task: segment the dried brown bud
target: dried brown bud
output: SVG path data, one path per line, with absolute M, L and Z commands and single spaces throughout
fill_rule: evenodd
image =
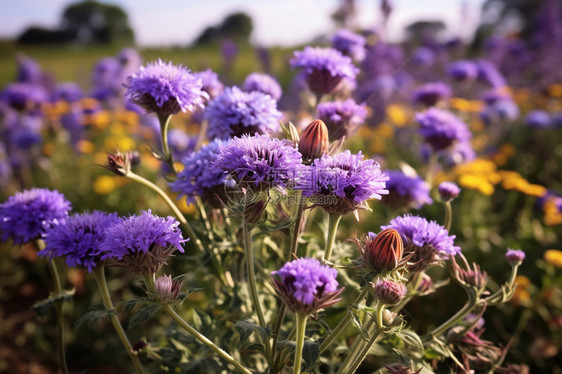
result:
M 107 165 L 103 167 L 109 170 L 120 176 L 125 176 L 131 171 L 131 166 L 137 166 L 140 162 L 140 157 L 137 151 L 133 151 L 124 153 L 120 153 L 118 149 L 114 154 L 110 153 L 107 154 Z
M 314 120 L 309 124 L 300 137 L 300 140 L 298 144 L 299 151 L 302 155 L 304 163 L 311 163 L 314 159 L 319 158 L 328 152 L 329 146 L 329 141 L 328 130 L 325 124 L 322 120 Z
M 370 267 L 379 272 L 393 270 L 398 266 L 402 257 L 404 249 L 403 241 L 400 234 L 395 229 L 385 229 L 375 236 L 371 232 L 365 242 L 365 245 L 363 249 L 363 254 L 365 261 Z

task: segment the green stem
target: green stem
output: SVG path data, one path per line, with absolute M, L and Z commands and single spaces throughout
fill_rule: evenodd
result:
M 286 261 L 291 261 L 296 255 L 300 230 L 301 222 L 305 204 L 304 202 L 300 201 L 299 204 L 295 221 L 295 225 L 293 230 L 293 234 L 291 244 L 290 251 L 287 256 Z M 299 194 L 299 197 L 303 196 Z
M 378 328 L 373 334 L 371 338 L 353 362 L 351 366 L 345 373 L 348 374 L 353 374 L 358 368 L 364 360 L 372 347 L 380 338 L 381 333 L 383 330 L 382 328 Z M 340 373 L 344 373 L 343 372 L 340 368 Z M 378 320 L 378 314 L 377 317 Z
M 376 312 L 376 319 L 377 327 L 378 329 L 382 329 L 384 328 L 383 319 L 383 313 L 385 305 L 385 304 L 379 301 Z
M 138 373 L 144 374 L 145 372 L 136 353 L 134 351 L 128 339 L 115 311 L 110 295 L 106 280 L 104 267 L 103 265 L 94 268 L 94 274 L 106 312 L 109 312 L 109 317 L 122 343 L 130 357 Z
M 465 289 L 468 296 L 468 300 L 466 304 L 454 315 L 441 325 L 436 328 L 424 337 L 424 340 L 432 339 L 434 337 L 440 335 L 456 324 L 461 320 L 469 313 L 473 310 L 477 303 L 477 295 L 473 289 Z
M 349 309 L 345 316 L 332 331 L 330 335 L 322 342 L 319 348 L 320 353 L 324 352 L 332 342 L 336 340 L 342 332 L 346 329 L 348 325 L 351 320 L 352 313 Z M 368 295 L 369 291 L 368 286 L 365 286 L 361 292 L 352 305 L 357 305 Z
M 305 336 L 306 326 L 308 316 L 297 312 L 296 317 L 296 330 L 297 328 L 296 337 L 296 345 L 294 363 L 293 374 L 300 374 L 301 370 L 302 362 L 302 356 Z
M 252 374 L 251 371 L 246 368 L 229 354 L 214 343 L 204 335 L 199 332 L 185 321 L 181 316 L 177 314 L 175 310 L 169 305 L 166 304 L 163 308 L 164 312 L 165 312 L 189 333 L 201 342 L 207 346 L 215 352 L 224 359 L 230 363 L 234 366 L 241 372 L 247 374 Z
M 188 222 L 184 216 L 179 209 L 166 193 L 155 184 L 131 171 L 127 173 L 126 177 L 146 186 L 156 192 L 166 203 L 172 210 L 178 219 L 182 224 L 186 230 L 189 236 L 195 243 L 195 244 L 201 252 L 204 252 L 203 246 L 199 238 L 192 227 Z
M 251 234 L 247 224 L 244 217 L 242 223 L 243 228 L 244 250 L 246 262 L 246 266 L 248 275 L 248 282 L 253 305 L 254 308 L 257 314 L 260 326 L 265 327 L 266 325 L 265 319 L 262 311 L 257 291 L 255 276 L 254 265 L 252 242 Z
M 169 147 L 168 136 L 168 131 L 172 116 L 173 115 L 157 115 L 160 123 L 161 137 L 162 145 L 162 149 L 165 160 L 168 164 L 170 166 L 171 172 L 175 173 L 175 168 L 173 162 L 173 158 L 170 151 Z
M 333 246 L 337 232 L 337 228 L 342 216 L 341 215 L 329 214 L 329 220 L 328 235 L 325 247 L 324 257 L 323 260 L 325 261 L 329 261 L 332 252 Z
M 59 363 L 63 374 L 68 374 L 68 370 L 66 362 L 65 349 L 64 325 L 63 304 L 63 300 L 57 301 L 55 306 L 56 310 L 57 324 L 57 344 L 59 359 Z M 55 293 L 58 296 L 62 294 L 62 285 L 57 267 L 54 258 L 48 261 L 51 274 L 53 278 L 54 283 Z M 42 249 L 40 244 L 39 246 L 41 250 Z M 44 247 L 44 243 L 42 246 Z
M 446 201 L 444 204 L 445 212 L 444 224 L 443 226 L 447 229 L 445 230 L 450 231 L 452 223 L 452 208 L 451 203 L 450 201 Z
M 271 349 L 272 351 L 271 358 L 273 362 L 276 362 L 278 336 L 286 313 L 286 304 L 282 303 L 277 315 L 276 321 L 274 327 L 272 331 L 272 342 Z M 275 373 L 276 368 L 274 367 L 272 371 Z

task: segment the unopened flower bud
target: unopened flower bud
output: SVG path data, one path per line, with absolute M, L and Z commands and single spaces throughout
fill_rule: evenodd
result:
M 302 155 L 304 163 L 311 163 L 313 160 L 321 157 L 328 152 L 329 146 L 329 139 L 328 130 L 325 123 L 321 120 L 314 120 L 309 124 L 300 137 L 298 145 L 299 151 Z
M 514 266 L 516 265 L 520 265 L 525 258 L 525 253 L 521 250 L 516 250 L 508 248 L 507 252 L 505 256 L 510 265 Z
M 393 305 L 398 303 L 402 300 L 406 293 L 408 288 L 403 284 L 384 279 L 383 280 L 379 279 L 374 286 L 375 293 L 378 298 L 385 304 L 389 305 Z
M 382 313 L 382 319 L 384 326 L 390 326 L 394 321 L 397 315 L 397 314 L 385 308 Z
M 107 165 L 103 167 L 109 170 L 120 176 L 126 176 L 130 171 L 132 166 L 140 164 L 140 157 L 138 153 L 134 151 L 122 153 L 117 150 L 115 154 L 107 153 Z
M 155 294 L 158 299 L 165 301 L 173 301 L 177 299 L 182 286 L 183 282 L 175 280 L 172 280 L 171 276 L 161 276 L 156 279 L 155 284 Z
M 392 270 L 396 268 L 402 258 L 404 248 L 403 241 L 400 234 L 394 229 L 385 229 L 375 236 L 373 233 L 369 233 L 369 237 L 366 239 L 363 251 L 363 255 L 366 262 L 369 266 L 379 272 Z
M 455 183 L 449 182 L 442 182 L 438 187 L 438 189 L 439 195 L 442 201 L 445 202 L 450 201 L 454 199 L 458 196 L 460 192 L 460 188 Z
M 255 224 L 259 223 L 264 215 L 265 210 L 267 206 L 267 201 L 261 199 L 247 206 L 243 213 L 245 221 L 250 224 Z

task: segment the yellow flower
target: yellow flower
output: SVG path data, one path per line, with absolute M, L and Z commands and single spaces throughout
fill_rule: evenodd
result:
M 460 186 L 464 188 L 476 190 L 485 195 L 488 196 L 492 196 L 495 190 L 494 185 L 490 183 L 487 179 L 480 175 L 472 174 L 466 174 L 460 176 L 458 180 Z
M 544 256 L 545 261 L 554 266 L 558 268 L 562 268 L 562 251 L 553 249 L 548 249 L 550 250 L 545 251 Z
M 106 175 L 102 175 L 95 180 L 93 186 L 94 191 L 99 194 L 108 194 L 114 190 L 116 186 L 115 179 L 115 177 L 108 176 Z
M 169 196 L 176 204 L 182 213 L 189 215 L 193 214 L 196 210 L 196 208 L 194 204 L 187 204 L 187 201 L 185 197 L 179 198 L 178 200 L 178 196 L 177 194 L 173 194 Z
M 390 104 L 386 110 L 386 114 L 391 121 L 398 127 L 404 127 L 408 122 L 411 115 L 407 113 L 404 107 L 396 104 Z
M 545 199 L 545 201 L 543 205 L 544 219 L 546 225 L 553 226 L 562 223 L 562 212 L 559 207 L 559 204 L 562 204 L 562 202 L 560 202 L 561 198 L 557 196 L 550 196 Z
M 125 136 L 110 136 L 104 140 L 104 146 L 108 149 L 113 149 L 117 148 L 121 150 L 130 150 L 134 149 L 135 145 L 135 144 L 134 140 L 129 137 Z
M 530 300 L 530 294 L 528 289 L 531 284 L 530 278 L 522 275 L 518 275 L 515 280 L 516 288 L 513 296 L 511 301 L 516 304 L 521 305 L 525 303 Z
M 91 142 L 87 140 L 80 140 L 77 145 L 78 150 L 82 153 L 86 154 L 90 154 L 94 152 L 95 148 L 95 145 Z
M 548 88 L 548 92 L 550 96 L 555 97 L 562 97 L 562 84 L 553 84 Z
M 519 173 L 511 171 L 503 171 L 499 171 L 502 178 L 502 187 L 507 190 L 516 190 L 520 192 L 524 193 L 530 196 L 534 196 L 538 197 L 542 196 L 546 194 L 547 190 L 546 188 L 540 185 L 530 183 L 522 177 Z
M 483 105 L 482 101 L 474 100 L 468 100 L 461 98 L 452 98 L 450 101 L 451 108 L 464 112 L 474 113 L 478 113 L 482 111 Z

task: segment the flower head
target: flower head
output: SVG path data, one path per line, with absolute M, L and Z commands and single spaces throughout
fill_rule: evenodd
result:
M 348 150 L 333 156 L 325 155 L 321 158 L 314 161 L 312 165 L 304 167 L 295 189 L 302 190 L 302 194 L 307 197 L 314 197 L 316 206 L 321 206 L 327 213 L 341 215 L 349 213 L 357 209 L 367 209 L 365 201 L 371 199 L 379 199 L 388 192 L 385 187 L 385 183 L 389 178 L 381 172 L 379 164 L 371 159 L 364 160 L 361 152 L 353 154 Z
M 357 104 L 352 98 L 344 101 L 328 102 L 320 103 L 317 107 L 317 118 L 321 119 L 327 125 L 330 140 L 333 141 L 338 140 L 345 136 L 348 137 L 364 122 L 367 115 L 367 112 L 364 104 Z
M 102 252 L 100 252 L 100 247 L 105 238 L 106 233 L 109 227 L 119 222 L 119 218 L 116 213 L 106 213 L 99 211 L 94 211 L 90 213 L 76 214 L 71 216 L 62 224 L 56 225 L 48 230 L 46 234 L 45 240 L 47 244 L 44 250 L 38 253 L 39 255 L 52 257 L 65 257 L 67 265 L 71 267 L 81 266 L 87 268 L 89 272 L 100 263 Z
M 2 240 L 12 239 L 15 244 L 24 244 L 33 240 L 43 237 L 46 230 L 66 219 L 71 208 L 70 202 L 59 192 L 46 189 L 33 188 L 33 189 L 18 192 L 14 195 L 9 197 L 4 203 L 0 204 L 0 231 L 2 234 Z
M 448 75 L 455 80 L 460 81 L 470 81 L 476 79 L 478 75 L 478 68 L 476 64 L 470 61 L 463 60 L 459 60 L 452 63 L 448 65 L 447 70 Z
M 385 279 L 381 279 L 379 278 L 373 286 L 375 291 L 376 296 L 385 304 L 392 305 L 399 303 L 403 299 L 406 294 L 407 290 L 406 286 L 404 284 Z
M 196 78 L 201 80 L 202 84 L 202 90 L 208 94 L 210 99 L 212 100 L 222 93 L 224 89 L 224 85 L 219 79 L 217 74 L 210 69 L 200 72 L 196 72 L 193 74 Z
M 216 196 L 222 196 L 225 188 L 225 184 L 232 185 L 228 179 L 228 173 L 214 163 L 219 159 L 219 154 L 220 148 L 227 143 L 217 139 L 181 160 L 185 167 L 177 176 L 176 181 L 169 183 L 172 190 L 186 196 L 189 202 L 194 202 L 196 196 L 201 197 L 204 201 L 212 203 L 217 202 Z
M 333 48 L 339 51 L 343 54 L 350 57 L 356 61 L 361 61 L 365 58 L 366 52 L 365 46 L 366 42 L 366 38 L 363 36 L 346 29 L 341 29 L 336 32 L 333 36 L 331 40 Z
M 139 71 L 128 78 L 127 93 L 131 101 L 141 106 L 148 111 L 166 116 L 180 112 L 192 111 L 197 107 L 203 108 L 203 104 L 208 97 L 208 94 L 202 90 L 203 85 L 201 79 L 196 78 L 192 73 L 181 65 L 177 66 L 169 62 L 166 63 L 159 59 L 159 60 L 140 67 Z
M 382 202 L 394 208 L 408 208 L 412 207 L 419 210 L 423 205 L 432 203 L 433 201 L 429 195 L 429 187 L 427 183 L 418 176 L 409 176 L 398 170 L 388 170 L 384 172 L 388 175 L 388 180 L 386 184 L 389 194 Z
M 164 218 L 154 215 L 149 211 L 143 211 L 139 216 L 133 215 L 122 219 L 114 225 L 107 229 L 105 240 L 100 247 L 101 260 L 109 259 L 114 261 L 111 265 L 124 267 L 138 275 L 149 275 L 154 273 L 162 267 L 175 249 L 184 252 L 182 245 L 185 241 L 179 228 L 179 222 L 171 217 Z
M 179 293 L 183 285 L 183 281 L 173 280 L 170 275 L 167 276 L 166 275 L 157 277 L 155 283 L 155 288 L 154 293 L 156 297 L 160 300 L 165 301 L 174 301 L 178 299 Z
M 245 135 L 231 139 L 229 142 L 220 147 L 219 156 L 215 163 L 216 166 L 228 172 L 237 183 L 263 190 L 270 188 L 284 188 L 291 184 L 294 175 L 294 171 L 300 167 L 302 160 L 301 154 L 285 140 L 281 140 L 264 135 L 257 135 L 251 136 Z
M 404 247 L 403 241 L 399 233 L 393 229 L 386 229 L 377 234 L 370 232 L 362 249 L 363 258 L 369 267 L 379 272 L 390 271 L 397 268 L 402 258 Z
M 12 108 L 18 111 L 31 110 L 38 108 L 41 103 L 48 100 L 47 94 L 42 87 L 28 83 L 9 83 L 0 93 L 0 101 L 4 102 Z
M 273 99 L 278 100 L 282 97 L 282 89 L 279 83 L 271 76 L 267 74 L 259 73 L 253 73 L 248 75 L 244 81 L 242 88 L 245 92 L 258 91 L 271 96 Z
M 390 225 L 381 226 L 381 230 L 390 228 L 394 229 L 400 233 L 404 242 L 404 250 L 405 254 L 413 253 L 411 261 L 413 265 L 409 266 L 408 270 L 415 272 L 423 270 L 432 265 L 439 263 L 449 255 L 455 255 L 460 253 L 460 247 L 454 245 L 455 236 L 449 234 L 445 228 L 434 221 L 427 221 L 424 217 L 407 215 L 397 217 L 390 221 Z
M 353 64 L 350 58 L 331 48 L 321 48 L 305 47 L 304 51 L 294 51 L 294 57 L 290 60 L 291 68 L 302 68 L 306 77 L 307 83 L 311 91 L 320 95 L 333 92 L 338 85 L 345 77 L 354 80 L 358 70 Z
M 458 142 L 464 142 L 471 138 L 471 134 L 465 123 L 449 112 L 434 108 L 431 108 L 424 112 L 416 114 L 416 119 L 420 125 L 420 133 L 435 151 L 443 150 Z
M 226 140 L 232 137 L 255 133 L 271 135 L 279 131 L 280 127 L 279 121 L 283 115 L 278 111 L 276 101 L 270 96 L 258 91 L 244 92 L 239 87 L 230 87 L 225 89 L 223 93 L 208 104 L 205 113 L 205 119 L 209 120 L 209 125 L 207 135 L 211 140 L 216 138 Z
M 440 82 L 434 82 L 432 83 L 427 83 L 419 87 L 413 91 L 413 102 L 417 104 L 422 104 L 426 106 L 433 106 L 438 102 L 442 100 L 446 100 L 450 98 L 452 93 L 450 88 L 447 84 Z
M 520 265 L 523 261 L 525 258 L 525 252 L 521 250 L 517 250 L 509 248 L 508 249 L 505 256 L 508 262 L 512 265 Z
M 553 124 L 550 116 L 547 112 L 540 110 L 533 110 L 526 115 L 525 121 L 526 125 L 530 127 L 537 128 L 547 128 L 552 127 Z
M 327 153 L 329 148 L 328 131 L 325 123 L 321 120 L 314 120 L 305 129 L 300 137 L 298 144 L 298 148 L 303 157 L 304 163 L 309 163 Z
M 294 312 L 309 315 L 334 304 L 340 300 L 337 298 L 344 288 L 338 289 L 337 274 L 337 270 L 328 266 L 321 264 L 317 259 L 305 258 L 300 258 L 287 263 L 279 270 L 272 272 L 273 280 L 276 291 L 279 297 L 286 303 L 288 308 Z
M 440 197 L 442 201 L 446 202 L 455 199 L 460 193 L 460 189 L 458 185 L 452 182 L 442 182 L 438 187 L 438 192 Z

